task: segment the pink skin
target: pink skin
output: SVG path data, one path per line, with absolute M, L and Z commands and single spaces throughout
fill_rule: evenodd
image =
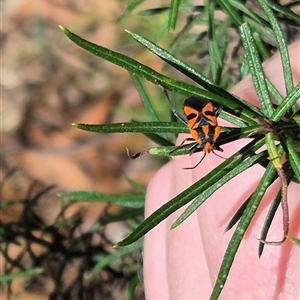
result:
M 170 230 L 171 226 L 183 210 L 177 211 L 146 235 L 144 253 L 144 281 L 147 300 L 196 300 L 209 299 L 226 249 L 235 228 L 224 234 L 224 229 L 233 215 L 243 202 L 255 189 L 264 171 L 261 166 L 256 165 L 228 183 L 211 196 L 192 216 L 176 229 Z M 258 259 L 258 240 L 263 223 L 270 204 L 280 184 L 278 179 L 268 190 L 262 202 L 254 219 L 246 233 L 235 258 L 234 263 L 219 299 L 300 299 L 299 272 L 300 248 L 294 245 L 287 239 L 282 246 L 274 246 L 266 245 L 262 257 Z M 183 168 L 195 165 L 201 157 L 202 153 L 198 153 L 191 156 L 185 156 L 177 157 L 160 169 L 149 184 L 147 193 L 146 206 L 146 217 L 193 183 L 205 175 L 224 160 L 212 154 L 208 154 L 204 161 L 195 170 L 183 170 Z M 288 189 L 288 197 L 290 216 L 290 235 L 299 238 L 300 202 L 300 186 L 292 182 Z M 277 53 L 264 64 L 265 73 L 284 96 L 285 92 L 280 57 Z M 259 106 L 251 78 L 247 77 L 234 88 L 231 92 Z M 295 85 L 300 82 L 300 40 L 289 47 Z M 279 208 L 267 238 L 268 240 L 277 241 L 281 240 L 283 232 L 282 227 L 282 213 Z M 250 140 L 245 139 L 222 146 L 224 150 L 222 156 L 228 157 L 239 149 Z M 221 126 L 231 126 L 224 121 L 218 120 Z M 183 140 L 187 135 L 181 135 L 177 143 Z

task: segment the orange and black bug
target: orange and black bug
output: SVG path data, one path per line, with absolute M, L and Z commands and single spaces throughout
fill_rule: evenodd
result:
M 194 141 L 198 142 L 190 148 L 189 153 L 192 154 L 198 151 L 203 151 L 204 154 L 200 161 L 193 167 L 184 169 L 194 169 L 202 162 L 205 157 L 207 153 L 213 152 L 215 155 L 220 156 L 213 151 L 215 150 L 222 151 L 224 150 L 215 144 L 221 132 L 221 128 L 218 124 L 217 119 L 223 107 L 216 108 L 211 101 L 198 97 L 192 96 L 186 99 L 183 104 L 183 111 L 186 117 L 186 120 L 178 114 L 176 110 L 172 106 L 171 101 L 166 91 L 165 92 L 167 98 L 170 103 L 173 114 L 180 120 L 184 123 L 188 125 L 192 138 L 186 138 L 174 151 L 179 148 L 187 141 Z

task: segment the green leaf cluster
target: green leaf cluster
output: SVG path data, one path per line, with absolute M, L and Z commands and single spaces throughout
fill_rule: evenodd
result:
M 189 147 L 175 148 L 169 134 L 188 133 L 188 127 L 177 122 L 161 122 L 142 80 L 147 80 L 165 89 L 184 96 L 195 96 L 207 99 L 223 107 L 220 117 L 234 124 L 236 128 L 223 128 L 218 142 L 219 146 L 251 135 L 254 139 L 218 166 L 210 173 L 162 206 L 137 227 L 127 238 L 117 244 L 116 247 L 122 247 L 135 242 L 179 208 L 189 203 L 185 211 L 175 222 L 172 227 L 179 226 L 217 190 L 225 184 L 255 164 L 259 164 L 265 167 L 265 171 L 256 189 L 232 219 L 227 229 L 237 225 L 225 254 L 215 286 L 210 299 L 217 299 L 225 283 L 243 237 L 252 220 L 267 189 L 279 175 L 278 170 L 284 173 L 288 184 L 292 181 L 300 184 L 300 159 L 299 150 L 300 128 L 298 117 L 299 113 L 296 103 L 300 97 L 300 84 L 294 85 L 287 46 L 289 38 L 281 29 L 281 19 L 294 26 L 299 26 L 299 17 L 291 10 L 291 6 L 285 6 L 273 1 L 259 0 L 261 11 L 256 14 L 244 1 L 228 0 L 204 1 L 204 6 L 192 6 L 191 1 L 174 0 L 169 7 L 163 7 L 141 12 L 145 15 L 154 15 L 167 11 L 169 15 L 169 30 L 175 30 L 178 17 L 184 13 L 193 13 L 176 36 L 168 51 L 160 47 L 140 34 L 126 30 L 134 39 L 160 58 L 169 66 L 175 69 L 189 80 L 181 80 L 162 74 L 130 57 L 87 41 L 61 26 L 62 30 L 70 40 L 91 53 L 125 69 L 130 73 L 146 109 L 150 122 L 133 122 L 114 124 L 73 124 L 78 128 L 88 131 L 103 133 L 121 132 L 144 133 L 163 147 L 148 149 L 147 153 L 169 157 L 189 153 Z M 226 54 L 228 50 L 228 32 L 231 28 L 240 34 L 240 45 L 244 46 L 240 78 L 250 73 L 261 105 L 261 109 L 232 94 L 221 86 L 226 86 L 222 80 L 226 73 Z M 201 72 L 178 57 L 191 45 L 186 40 L 197 41 L 205 38 L 207 42 L 208 69 Z M 286 95 L 282 95 L 265 75 L 262 62 L 271 56 L 275 47 L 280 52 L 284 76 Z M 265 239 L 277 209 L 282 200 L 283 186 L 274 200 L 261 233 L 261 242 Z M 206 30 L 194 39 L 191 30 L 197 24 L 206 24 Z M 130 14 L 142 1 L 131 1 L 125 14 Z M 124 195 L 123 205 L 140 205 L 141 198 L 134 204 L 126 200 Z M 93 193 L 85 195 L 86 199 L 95 200 L 99 195 Z M 226 16 L 222 21 L 216 17 L 216 11 Z M 258 255 L 262 254 L 264 243 L 260 242 Z M 284 154 L 288 158 L 283 165 L 281 159 Z M 262 146 L 266 146 L 266 150 L 257 152 Z M 116 196 L 107 197 L 108 202 Z

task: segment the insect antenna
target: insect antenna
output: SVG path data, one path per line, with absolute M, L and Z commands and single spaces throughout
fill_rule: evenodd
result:
M 187 122 L 183 117 L 179 115 L 175 108 L 173 106 L 171 100 L 167 91 L 164 87 L 163 89 L 164 93 L 165 94 L 168 101 L 170 105 L 172 112 L 175 116 L 176 117 L 182 122 L 185 124 L 187 124 Z
M 221 158 L 226 160 L 227 158 L 222 156 L 218 154 L 214 151 L 211 151 L 213 154 Z M 217 148 L 219 149 L 214 149 L 222 152 L 223 152 L 223 149 L 221 148 Z

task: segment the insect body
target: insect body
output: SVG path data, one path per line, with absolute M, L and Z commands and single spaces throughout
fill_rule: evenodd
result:
M 210 152 L 214 150 L 223 151 L 220 147 L 216 146 L 215 143 L 221 132 L 221 128 L 217 122 L 217 118 L 221 110 L 221 107 L 217 109 L 213 106 L 212 102 L 196 97 L 190 97 L 185 100 L 183 106 L 183 110 L 187 118 L 187 124 L 190 130 L 190 133 L 195 141 L 200 145 L 204 152 Z
M 198 166 L 202 161 L 205 157 L 207 153 L 213 152 L 215 155 L 219 156 L 213 150 L 224 151 L 219 146 L 215 145 L 215 143 L 219 136 L 221 132 L 221 128 L 217 122 L 217 118 L 221 111 L 222 107 L 217 108 L 213 105 L 211 101 L 202 98 L 191 96 L 184 101 L 183 106 L 183 111 L 185 115 L 187 120 L 178 115 L 175 109 L 171 105 L 174 115 L 178 118 L 183 122 L 188 125 L 192 138 L 186 138 L 174 151 L 179 148 L 187 141 L 194 141 L 198 142 L 190 148 L 189 153 L 192 154 L 200 150 L 204 151 L 204 155 L 202 158 L 194 167 L 184 169 L 192 169 Z M 171 104 L 169 97 L 167 96 L 167 97 Z
M 207 153 L 213 152 L 216 156 L 223 157 L 215 153 L 214 150 L 222 151 L 224 150 L 215 144 L 221 132 L 221 128 L 218 124 L 217 119 L 223 107 L 216 108 L 211 101 L 203 98 L 192 96 L 186 99 L 183 104 L 183 111 L 186 118 L 180 116 L 173 107 L 167 91 L 164 89 L 165 94 L 170 104 L 173 114 L 181 121 L 189 127 L 191 137 L 186 139 L 179 145 L 175 149 L 170 152 L 170 154 L 183 146 L 186 141 L 193 141 L 189 150 L 190 155 L 196 152 L 203 151 L 204 154 L 200 161 L 193 167 L 183 169 L 195 169 L 203 160 Z M 134 155 L 130 154 L 127 148 L 127 154 L 133 159 L 137 158 L 144 154 L 149 153 L 149 150 L 143 150 Z

